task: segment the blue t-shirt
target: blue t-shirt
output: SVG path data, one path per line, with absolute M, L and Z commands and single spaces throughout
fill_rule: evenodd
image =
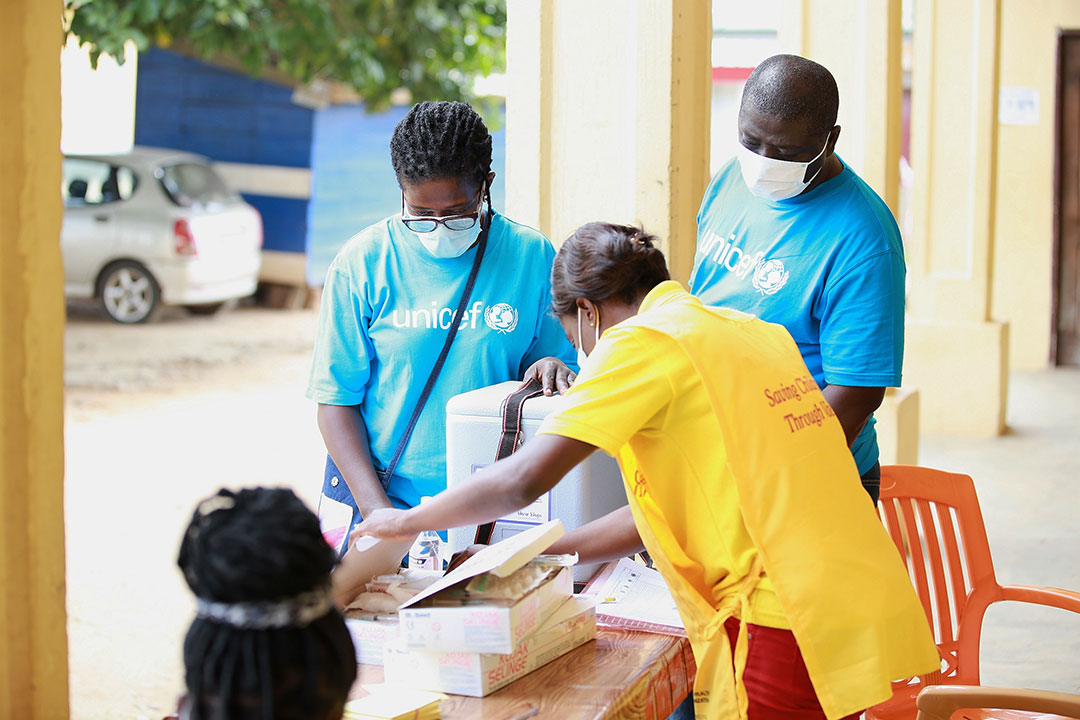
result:
M 905 266 L 900 232 L 886 203 L 845 164 L 841 173 L 806 193 L 784 201 L 767 201 L 752 194 L 743 180 L 737 160 L 732 160 L 714 177 L 706 192 L 698 215 L 697 247 L 690 290 L 709 305 L 732 307 L 784 326 L 795 340 L 812 375 L 822 388 L 830 384 L 866 387 L 900 386 L 904 336 Z M 871 469 L 879 455 L 872 416 L 851 448 L 861 474 Z
M 358 406 L 369 437 L 369 448 L 376 468 L 384 468 L 392 456 L 440 352 L 475 258 L 476 246 L 457 258 L 437 259 L 430 255 L 396 215 L 369 227 L 350 239 L 330 266 L 325 283 L 307 396 L 320 404 Z M 539 232 L 494 213 L 485 252 L 467 310 L 443 368 L 391 480 L 388 495 L 397 507 L 411 507 L 447 488 L 445 406 L 452 396 L 496 383 L 520 378 L 532 363 L 545 356 L 556 356 L 575 368 L 575 353 L 551 311 L 550 272 L 555 252 L 550 242 Z

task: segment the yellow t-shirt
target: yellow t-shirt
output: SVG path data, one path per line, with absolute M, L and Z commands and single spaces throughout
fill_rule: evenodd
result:
M 731 652 L 721 621 L 732 614 L 754 624 L 793 629 L 827 717 L 838 717 L 858 711 L 890 696 L 889 680 L 934 670 L 938 658 L 921 608 L 898 555 L 865 494 L 841 428 L 785 329 L 736 311 L 705 307 L 675 282 L 665 282 L 648 294 L 637 315 L 605 332 L 558 411 L 547 417 L 540 430 L 594 444 L 618 459 L 638 531 L 673 592 L 700 666 L 695 691 L 698 717 L 727 718 L 739 713 Z

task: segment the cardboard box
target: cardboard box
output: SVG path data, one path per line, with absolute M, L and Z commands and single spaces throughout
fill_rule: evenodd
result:
M 399 611 L 401 638 L 407 646 L 413 649 L 507 654 L 543 624 L 573 593 L 572 568 L 565 567 L 511 607 L 501 607 L 493 605 L 470 605 L 454 607 L 413 607 Z
M 401 641 L 410 649 L 446 652 L 510 654 L 526 638 L 544 623 L 573 593 L 572 569 L 563 567 L 511 606 L 482 603 L 451 606 L 436 606 L 439 594 L 486 572 L 504 578 L 523 567 L 563 534 L 561 522 L 555 520 L 521 533 L 482 550 L 442 579 L 403 605 L 399 610 Z
M 391 642 L 397 639 L 399 634 L 399 618 L 393 614 L 384 614 L 366 613 L 358 617 L 346 617 L 345 622 L 353 641 L 355 647 L 356 659 L 358 663 L 371 665 L 383 665 L 385 648 Z
M 384 670 L 386 682 L 474 697 L 483 697 L 582 645 L 596 637 L 596 617 L 592 599 L 574 596 L 562 604 L 541 627 L 525 639 L 509 654 L 491 654 L 456 652 L 428 652 L 409 649 L 401 638 L 387 644 Z

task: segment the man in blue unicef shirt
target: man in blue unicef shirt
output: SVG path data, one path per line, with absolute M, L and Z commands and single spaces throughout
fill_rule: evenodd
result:
M 876 502 L 881 481 L 873 414 L 883 399 L 885 388 L 900 385 L 903 349 L 905 264 L 900 233 L 888 206 L 834 151 L 841 129 L 836 123 L 839 98 L 835 80 L 825 67 L 801 57 L 780 54 L 764 60 L 751 74 L 744 88 L 738 120 L 739 152 L 710 182 L 698 215 L 697 247 L 690 290 L 708 304 L 735 308 L 785 326 L 798 344 L 806 364 L 842 424 L 866 490 Z M 786 402 L 789 392 L 770 393 L 774 403 Z M 795 430 L 800 420 L 793 414 L 787 420 Z

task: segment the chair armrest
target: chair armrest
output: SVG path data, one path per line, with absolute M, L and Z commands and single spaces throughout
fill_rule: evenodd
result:
M 1009 709 L 1074 717 L 1080 715 L 1080 695 L 1037 690 L 975 686 L 957 686 L 941 685 L 927 687 L 918 694 L 917 701 L 918 712 L 917 720 L 948 720 L 957 709 L 971 708 Z
M 1001 600 L 1031 603 L 1053 607 L 1080 613 L 1080 593 L 1059 588 L 1036 586 L 1019 585 L 1001 587 L 1002 595 Z

